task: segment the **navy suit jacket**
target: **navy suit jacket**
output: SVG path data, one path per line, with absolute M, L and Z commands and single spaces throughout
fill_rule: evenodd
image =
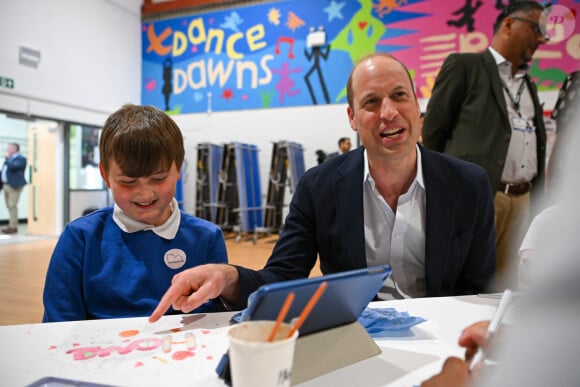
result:
M 263 284 L 280 281 L 308 277 L 319 256 L 321 271 L 325 274 L 357 269 L 366 267 L 363 209 L 363 198 L 364 148 L 359 148 L 308 170 L 300 180 L 291 201 L 288 215 L 278 241 L 265 267 L 258 271 L 238 267 L 240 278 L 240 300 L 235 308 L 244 308 L 249 294 Z M 479 166 L 420 147 L 422 154 L 422 164 L 426 193 L 426 229 L 425 264 L 427 296 L 444 296 L 479 293 L 490 289 L 495 271 L 496 260 L 493 195 L 486 172 Z
M 25 170 L 27 163 L 27 159 L 23 156 L 18 154 L 4 161 L 7 168 L 7 184 L 14 188 L 19 188 L 27 184 L 24 176 Z

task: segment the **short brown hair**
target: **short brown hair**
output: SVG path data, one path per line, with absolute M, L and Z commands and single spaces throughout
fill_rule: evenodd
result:
M 347 100 L 348 104 L 351 109 L 353 108 L 353 100 L 352 81 L 352 77 L 354 72 L 358 66 L 360 64 L 366 60 L 376 57 L 385 57 L 390 58 L 399 63 L 403 68 L 407 74 L 409 78 L 410 83 L 413 94 L 416 97 L 415 89 L 413 80 L 409 71 L 405 64 L 392 55 L 386 52 L 377 52 L 364 56 L 359 60 L 356 63 L 353 67 L 349 76 L 346 87 L 347 95 Z
M 110 161 L 115 161 L 124 174 L 130 177 L 138 177 L 149 176 L 157 172 L 160 167 L 168 169 L 174 161 L 177 169 L 181 169 L 185 154 L 182 134 L 178 126 L 166 113 L 152 106 L 142 106 L 127 104 L 108 117 L 102 130 L 99 147 L 100 161 L 105 171 L 109 171 Z

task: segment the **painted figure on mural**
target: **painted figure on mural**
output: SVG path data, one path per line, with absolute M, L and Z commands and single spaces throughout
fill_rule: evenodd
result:
M 408 0 L 379 0 L 378 3 L 373 5 L 373 7 L 377 13 L 379 17 L 383 18 L 382 17 L 402 5 L 407 4 Z
M 465 5 L 452 13 L 454 15 L 462 15 L 459 19 L 455 20 L 448 20 L 447 23 L 448 26 L 454 26 L 460 28 L 466 25 L 468 32 L 474 32 L 474 23 L 475 21 L 474 16 L 478 9 L 483 5 L 482 1 L 477 1 L 474 7 L 472 4 L 472 0 L 466 0 Z
M 306 83 L 311 97 L 314 104 L 318 103 L 310 81 L 310 77 L 314 71 L 317 73 L 321 88 L 324 95 L 325 103 L 329 105 L 330 101 L 327 89 L 320 66 L 320 57 L 327 61 L 330 50 L 330 45 L 326 44 L 326 35 L 323 27 L 319 27 L 319 29 L 315 31 L 313 27 L 312 27 L 307 37 L 307 46 L 311 47 L 311 51 L 309 53 L 306 47 L 304 51 L 307 59 L 310 62 L 313 58 L 313 63 L 311 67 L 304 77 Z
M 165 112 L 170 110 L 169 100 L 173 90 L 172 83 L 172 59 L 169 57 L 164 60 L 163 66 L 163 78 L 164 82 L 162 92 L 164 96 L 165 104 Z
M 299 94 L 301 90 L 295 89 L 295 83 L 289 75 L 293 73 L 299 73 L 303 69 L 299 68 L 290 69 L 290 65 L 288 61 L 282 64 L 281 69 L 273 69 L 271 70 L 273 74 L 280 75 L 280 78 L 275 87 L 279 94 L 279 101 L 280 105 L 284 105 L 284 96 L 285 94 L 291 97 Z

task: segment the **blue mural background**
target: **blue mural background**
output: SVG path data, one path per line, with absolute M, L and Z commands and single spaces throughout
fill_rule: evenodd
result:
M 435 75 L 448 53 L 484 49 L 491 40 L 491 24 L 504 4 L 500 1 L 479 2 L 474 4 L 469 0 L 285 0 L 142 23 L 143 69 L 142 104 L 155 106 L 174 114 L 297 106 L 345 102 L 345 84 L 353 63 L 363 55 L 377 51 L 389 51 L 408 65 L 415 79 L 420 97 L 429 98 Z M 541 80 L 548 75 L 549 88 L 559 88 L 566 72 L 577 66 L 580 47 L 562 42 L 551 42 L 550 54 L 535 62 L 533 69 Z M 572 7 L 578 0 L 559 1 Z M 569 39 L 578 39 L 578 34 Z

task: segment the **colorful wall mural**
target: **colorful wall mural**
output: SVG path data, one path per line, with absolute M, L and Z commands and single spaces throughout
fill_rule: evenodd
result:
M 499 12 L 508 5 L 508 1 L 492 0 L 283 0 L 160 20 L 143 22 L 142 27 L 142 105 L 153 105 L 174 114 L 346 103 L 345 84 L 352 65 L 360 56 L 377 51 L 390 52 L 406 64 L 414 77 L 419 98 L 429 99 L 436 74 L 448 54 L 455 52 L 479 52 L 490 46 L 493 23 Z M 531 73 L 541 90 L 559 90 L 566 74 L 580 69 L 580 35 L 576 21 L 580 0 L 561 0 L 553 3 L 559 8 L 547 21 L 547 32 L 551 38 L 549 43 L 539 48 L 531 65 Z

